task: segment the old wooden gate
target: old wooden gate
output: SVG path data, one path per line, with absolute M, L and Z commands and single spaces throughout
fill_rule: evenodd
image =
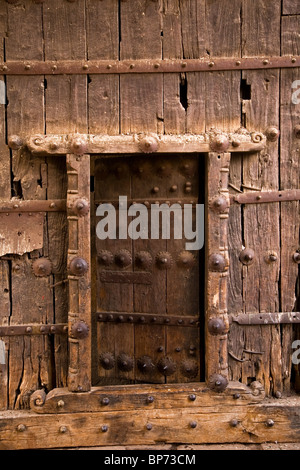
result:
M 201 0 L 140 0 L 133 2 L 118 0 L 8 0 L 0 3 L 0 86 L 0 199 L 0 434 L 0 448 L 11 449 L 129 444 L 294 441 L 299 440 L 299 273 L 300 251 L 299 228 L 299 87 L 299 1 Z M 153 213 L 161 223 L 167 217 L 167 234 L 153 230 Z M 191 234 L 198 234 L 205 229 L 204 244 L 193 247 Z

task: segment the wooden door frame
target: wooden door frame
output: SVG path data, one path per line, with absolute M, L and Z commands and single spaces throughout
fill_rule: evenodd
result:
M 92 377 L 91 356 L 91 252 L 90 229 L 90 154 L 125 156 L 141 154 L 196 153 L 207 155 L 206 175 L 205 246 L 205 337 L 206 385 L 214 392 L 223 392 L 228 386 L 227 335 L 229 327 L 227 305 L 227 283 L 229 263 L 228 248 L 228 222 L 230 201 L 229 197 L 228 180 L 231 152 L 256 152 L 264 149 L 266 137 L 260 133 L 252 132 L 243 129 L 231 134 L 214 129 L 207 133 L 199 135 L 119 135 L 115 136 L 78 134 L 66 135 L 38 135 L 30 136 L 24 141 L 33 155 L 53 155 L 66 157 L 68 181 L 67 192 L 68 248 L 69 311 L 68 318 L 69 355 L 68 392 L 90 392 Z M 166 384 L 169 391 L 176 391 L 178 385 Z M 130 385 L 131 389 L 140 390 L 140 385 Z M 121 390 L 123 386 L 116 386 L 114 390 Z M 54 394 L 52 390 L 49 394 L 49 400 Z M 154 388 L 149 384 L 149 393 Z

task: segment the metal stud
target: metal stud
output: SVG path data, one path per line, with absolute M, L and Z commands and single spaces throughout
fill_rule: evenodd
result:
M 72 210 L 77 216 L 82 217 L 88 214 L 89 212 L 89 204 L 87 200 L 83 199 L 77 199 L 74 203 L 72 207 Z
M 211 150 L 215 151 L 216 152 L 224 152 L 228 149 L 230 144 L 228 139 L 227 135 L 223 134 L 219 134 L 214 137 L 210 144 Z
M 147 269 L 151 268 L 152 264 L 152 257 L 150 253 L 146 251 L 140 251 L 142 252 L 138 252 L 135 257 L 135 260 L 137 267 L 145 269 Z
M 220 196 L 217 197 L 211 201 L 210 205 L 211 209 L 217 212 L 221 212 L 219 213 L 226 211 L 228 208 L 228 202 L 224 197 Z
M 266 129 L 265 134 L 267 138 L 268 141 L 275 142 L 279 137 L 280 132 L 276 127 L 272 126 L 271 126 Z
M 70 148 L 73 153 L 81 155 L 87 152 L 87 144 L 86 140 L 81 137 L 75 137 L 72 141 L 70 145 Z
M 124 372 L 128 372 L 132 370 L 134 366 L 134 364 L 133 359 L 129 356 L 123 353 L 119 355 L 117 359 L 117 364 L 119 369 Z
M 150 404 L 154 402 L 154 397 L 152 396 L 148 396 L 147 399 L 147 403 Z
M 150 431 L 151 429 L 152 431 L 152 424 L 151 423 L 147 423 L 146 428 L 146 429 Z
M 182 251 L 178 256 L 177 262 L 178 266 L 185 268 L 191 268 L 195 263 L 195 259 L 194 255 L 190 252 L 186 251 Z
M 223 272 L 225 270 L 226 266 L 226 261 L 223 255 L 219 254 L 211 254 L 209 258 L 209 262 L 208 264 L 211 271 L 219 272 Z
M 60 426 L 59 430 L 60 434 L 61 432 L 62 434 L 67 432 L 67 427 L 65 426 Z
M 267 427 L 273 427 L 275 423 L 274 422 L 272 419 L 267 419 L 265 424 L 266 424 Z
M 209 388 L 214 391 L 219 393 L 224 391 L 226 388 L 228 384 L 228 381 L 226 377 L 219 374 L 213 374 L 209 377 L 208 384 Z
M 17 427 L 17 431 L 19 432 L 23 432 L 27 429 L 26 425 L 22 424 L 19 424 Z
M 198 373 L 198 365 L 195 360 L 191 359 L 188 359 L 184 361 L 181 366 L 181 371 L 184 376 L 189 378 L 191 379 L 196 377 Z
M 23 145 L 23 141 L 21 137 L 17 135 L 13 135 L 9 137 L 8 142 L 8 146 L 12 149 L 16 150 L 22 147 Z
M 219 318 L 211 318 L 208 322 L 208 330 L 211 335 L 223 335 L 226 331 L 226 327 L 224 322 L 223 319 Z
M 194 394 L 190 394 L 189 397 L 190 402 L 191 401 L 195 401 L 196 399 L 196 395 Z
M 176 365 L 171 358 L 167 357 L 161 358 L 157 365 L 159 372 L 165 376 L 170 376 L 174 374 L 176 370 Z
M 239 422 L 237 419 L 232 419 L 229 424 L 230 424 L 231 427 L 237 427 Z
M 98 254 L 98 259 L 101 265 L 108 266 L 112 264 L 113 263 L 114 257 L 112 253 L 110 251 L 106 250 L 100 250 Z
M 78 321 L 72 325 L 70 334 L 72 338 L 78 339 L 82 339 L 86 338 L 89 334 L 89 328 L 87 324 L 86 323 L 82 321 Z
M 161 269 L 169 269 L 171 268 L 173 264 L 173 260 L 171 255 L 167 252 L 163 252 L 163 251 L 157 254 L 156 260 L 157 266 Z
M 104 397 L 101 401 L 101 404 L 105 406 L 108 406 L 110 402 L 110 401 L 108 397 Z
M 190 427 L 193 429 L 195 429 L 197 426 L 197 422 L 195 421 L 191 421 L 190 423 Z
M 124 249 L 122 249 L 117 252 L 115 256 L 115 260 L 116 264 L 123 268 L 128 266 L 131 264 L 132 260 L 131 254 L 128 250 Z
M 247 265 L 247 266 L 252 264 L 255 258 L 255 254 L 253 250 L 249 248 L 244 248 L 246 249 L 242 250 L 239 256 L 239 260 L 240 260 L 242 264 Z
M 83 276 L 88 270 L 88 265 L 86 261 L 82 258 L 78 257 L 76 257 L 72 259 L 69 266 L 69 271 L 71 275 L 78 276 Z
M 48 259 L 44 258 L 40 258 L 36 260 L 35 260 L 32 265 L 33 273 L 34 271 L 35 276 L 40 277 L 45 277 L 50 275 L 51 274 L 52 266 L 51 262 Z
M 59 408 L 63 408 L 65 405 L 64 401 L 63 400 L 59 400 L 57 403 L 57 407 Z
M 107 432 L 108 430 L 108 426 L 107 425 L 103 425 L 101 428 L 102 433 L 103 432 Z
M 114 368 L 115 364 L 115 360 L 113 354 L 109 352 L 102 352 L 99 359 L 100 363 L 100 365 L 106 370 L 110 370 Z
M 295 252 L 293 255 L 293 261 L 298 264 L 300 263 L 300 252 Z
M 139 370 L 144 374 L 148 374 L 154 371 L 155 367 L 151 358 L 152 357 L 147 356 L 143 356 L 137 360 L 137 365 Z
M 156 152 L 158 149 L 158 143 L 157 138 L 151 135 L 143 137 L 140 141 L 139 144 L 140 149 L 145 153 L 149 153 Z

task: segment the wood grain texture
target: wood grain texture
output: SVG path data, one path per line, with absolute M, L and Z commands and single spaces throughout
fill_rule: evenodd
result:
M 292 101 L 292 94 L 300 87 L 292 88 L 300 77 L 298 70 L 293 71 L 283 70 L 281 74 L 281 108 L 280 172 L 280 189 L 287 189 L 299 188 L 300 181 L 299 176 L 299 165 L 298 140 L 295 135 L 295 128 L 299 121 L 299 106 Z M 300 206 L 298 201 L 281 203 L 281 294 L 281 311 L 297 310 L 299 301 L 299 269 L 292 257 L 300 247 L 299 222 Z M 296 377 L 295 384 L 299 383 L 299 366 L 291 364 L 290 346 L 293 340 L 299 337 L 299 327 L 285 326 L 282 332 L 282 374 L 284 387 L 287 391 L 290 385 L 292 366 Z M 296 32 L 299 28 L 299 17 L 283 17 L 282 22 L 282 54 L 298 54 L 300 49 L 300 43 Z

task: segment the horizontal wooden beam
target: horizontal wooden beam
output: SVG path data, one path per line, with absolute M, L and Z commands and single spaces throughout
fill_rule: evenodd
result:
M 142 134 L 124 135 L 101 135 L 83 134 L 33 135 L 28 137 L 10 136 L 8 143 L 11 148 L 15 150 L 26 147 L 34 154 L 40 155 L 91 154 L 120 154 L 155 153 L 207 153 L 211 151 L 222 153 L 225 152 L 254 152 L 262 150 L 265 146 L 267 137 L 263 134 L 259 132 L 249 132 L 243 128 L 234 133 L 227 133 L 214 129 L 203 134 L 195 135 L 191 134 L 175 135 Z
M 198 59 L 166 59 L 162 60 L 150 59 L 126 60 L 71 60 L 49 61 L 36 61 L 24 60 L 8 61 L 0 63 L 0 75 L 44 75 L 81 74 L 85 75 L 96 74 L 120 74 L 153 73 L 168 73 L 193 72 L 208 72 L 234 70 L 249 70 L 283 68 L 294 68 L 300 66 L 300 57 L 296 55 L 293 56 L 253 57 L 239 58 L 223 58 L 219 57 L 207 59 L 202 58 Z
M 70 413 L 39 415 L 31 411 L 4 411 L 1 416 L 0 423 L 0 450 L 35 449 L 114 445 L 150 445 L 158 442 L 191 444 L 212 443 L 226 443 L 299 442 L 300 436 L 300 397 L 284 399 L 271 399 L 264 403 L 245 406 L 222 406 L 216 403 L 210 407 L 192 407 L 184 409 L 146 409 L 135 410 Z

